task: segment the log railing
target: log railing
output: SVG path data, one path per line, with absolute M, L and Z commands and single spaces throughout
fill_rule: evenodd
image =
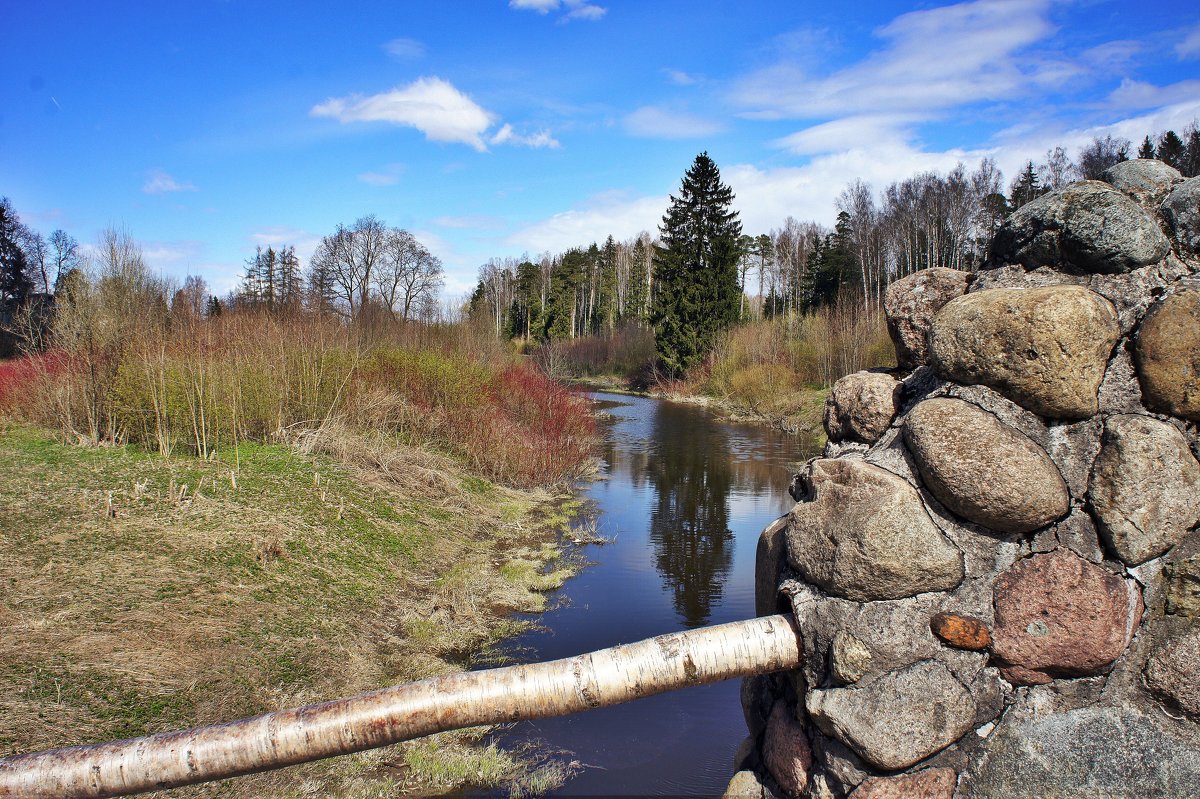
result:
M 347 698 L 189 730 L 0 758 L 0 797 L 110 797 L 162 789 L 237 776 L 384 746 L 442 731 L 481 725 L 570 714 L 686 687 L 799 667 L 802 649 L 792 616 L 776 615 L 664 635 L 561 660 L 450 675 L 387 688 Z

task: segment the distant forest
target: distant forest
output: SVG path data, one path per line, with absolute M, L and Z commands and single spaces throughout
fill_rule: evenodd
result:
M 1200 129 L 1194 121 L 1181 136 L 1173 131 L 1146 136 L 1137 149 L 1126 139 L 1096 138 L 1072 158 L 1064 147 L 1054 147 L 1038 162 L 1031 159 L 1008 184 L 992 159 L 984 158 L 972 172 L 960 163 L 947 174 L 925 172 L 888 186 L 878 195 L 861 180 L 852 181 L 837 198 L 837 221 L 832 231 L 819 223 L 787 217 L 780 227 L 757 235 L 741 235 L 738 273 L 741 289 L 741 318 L 746 321 L 807 312 L 852 299 L 868 312 L 877 311 L 889 282 L 925 268 L 937 266 L 965 270 L 976 270 L 987 257 L 995 233 L 1008 215 L 1031 200 L 1080 179 L 1100 179 L 1111 165 L 1132 158 L 1159 158 L 1190 178 L 1200 174 Z M 556 254 L 547 252 L 534 259 L 494 258 L 482 266 L 470 306 L 472 314 L 489 319 L 497 336 L 527 341 L 560 340 L 609 334 L 627 325 L 648 325 L 654 307 L 657 237 L 645 232 L 632 240 L 616 241 L 613 237 Z

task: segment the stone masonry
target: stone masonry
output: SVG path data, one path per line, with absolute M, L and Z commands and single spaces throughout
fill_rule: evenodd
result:
M 929 799 L 1181 797 L 1200 796 L 1200 244 L 1200 177 L 1187 180 L 1161 162 L 1138 160 L 1115 165 L 1103 181 L 1084 181 L 1044 196 L 1016 211 L 999 231 L 988 263 L 975 275 L 930 268 L 891 285 L 884 305 L 901 368 L 848 376 L 833 387 L 824 418 L 830 443 L 792 482 L 796 508 L 765 530 L 759 544 L 756 594 L 759 614 L 792 611 L 801 633 L 805 664 L 794 673 L 746 679 L 741 696 L 751 737 L 739 752 L 728 796 L 821 798 L 925 797 Z

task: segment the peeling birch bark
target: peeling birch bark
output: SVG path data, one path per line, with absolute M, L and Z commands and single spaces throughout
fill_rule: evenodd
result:
M 775 615 L 670 634 L 560 660 L 438 677 L 319 704 L 269 713 L 248 719 L 137 738 L 0 758 L 0 797 L 110 797 L 162 789 L 232 777 L 380 747 L 446 730 L 562 715 L 617 704 L 658 693 L 750 675 L 797 668 L 803 658 L 798 633 L 791 615 Z

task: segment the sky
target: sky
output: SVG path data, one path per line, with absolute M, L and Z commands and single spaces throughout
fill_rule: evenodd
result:
M 1200 5 L 1174 0 L 982 0 L 949 4 L 635 0 L 292 1 L 80 2 L 0 0 L 0 187 L 26 224 L 46 235 L 60 227 L 86 244 L 114 226 L 140 240 L 150 268 L 178 281 L 194 273 L 219 294 L 235 287 L 256 246 L 294 245 L 304 262 L 322 237 L 368 213 L 412 233 L 445 264 L 447 297 L 466 296 L 487 259 L 531 256 L 655 231 L 694 156 L 707 151 L 732 189 L 745 232 L 756 235 L 782 226 L 786 216 L 832 224 L 837 196 L 856 177 L 879 191 L 895 180 L 993 157 L 1010 181 L 1024 162 L 1062 144 L 1073 155 L 1094 136 L 1117 135 L 1139 143 L 1147 132 L 1182 129 L 1200 116 Z

